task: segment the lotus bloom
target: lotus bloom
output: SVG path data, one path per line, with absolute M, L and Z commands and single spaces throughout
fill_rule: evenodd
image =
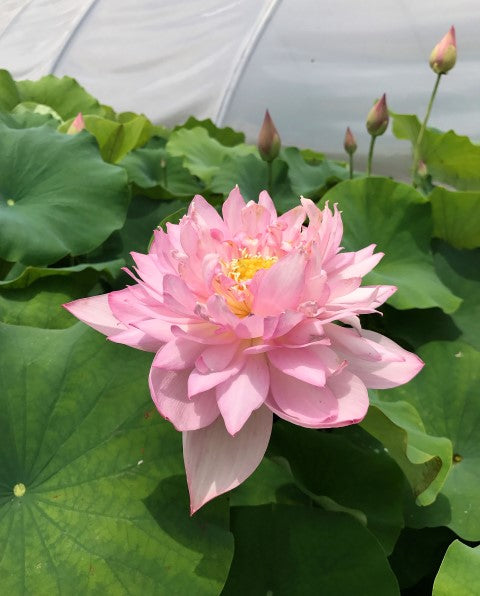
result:
M 375 136 L 379 136 L 383 134 L 388 127 L 389 119 L 389 115 L 386 100 L 386 94 L 384 93 L 380 99 L 376 102 L 367 115 L 366 126 L 370 135 Z
M 222 206 L 223 218 L 202 196 L 195 196 L 179 225 L 167 224 L 167 232 L 157 229 L 148 254 L 131 253 L 135 261 L 134 285 L 108 294 L 77 300 L 66 305 L 67 310 L 114 341 L 155 353 L 149 377 L 150 393 L 160 413 L 183 433 L 183 449 L 192 513 L 212 498 L 239 485 L 256 469 L 264 454 L 271 434 L 273 414 L 300 426 L 311 428 L 339 427 L 360 422 L 369 408 L 367 388 L 389 388 L 405 383 L 417 373 L 424 363 L 382 335 L 361 329 L 358 314 L 373 313 L 397 289 L 392 286 L 361 286 L 362 276 L 369 272 L 383 256 L 372 245 L 355 252 L 341 252 L 342 220 L 336 207 L 320 209 L 310 200 L 302 198 L 300 204 L 279 217 L 268 193 L 261 192 L 258 203 L 244 201 L 237 186 Z
M 434 48 L 431 53 L 429 63 L 433 71 L 438 74 L 445 74 L 455 66 L 457 54 L 455 31 L 453 25 L 448 32 Z
M 78 114 L 72 122 L 69 127 L 66 134 L 71 134 L 69 135 L 75 134 L 79 132 L 84 129 L 85 129 L 85 124 L 82 113 L 80 111 Z

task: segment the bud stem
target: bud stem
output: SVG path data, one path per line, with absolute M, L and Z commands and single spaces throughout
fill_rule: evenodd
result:
M 415 143 L 413 154 L 412 171 L 411 169 L 412 177 L 412 184 L 415 188 L 416 185 L 415 180 L 417 172 L 419 162 L 420 158 L 420 149 L 421 145 L 433 105 L 437 92 L 442 74 L 440 72 L 437 76 L 427 109 L 427 111 Z
M 273 164 L 274 160 L 267 162 L 267 191 L 270 196 L 272 195 L 273 175 Z
M 373 135 L 371 135 L 371 139 L 369 149 L 367 164 L 367 176 L 371 176 L 371 168 L 373 156 L 373 153 L 375 141 L 377 137 Z
M 349 156 L 349 179 L 353 179 L 353 153 L 350 153 Z

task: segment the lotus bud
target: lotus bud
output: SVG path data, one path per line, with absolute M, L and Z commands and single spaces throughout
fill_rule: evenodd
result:
M 453 25 L 448 32 L 434 48 L 431 53 L 429 63 L 433 71 L 438 74 L 445 74 L 453 68 L 456 62 L 457 54 L 455 30 Z
M 84 129 L 85 129 L 85 124 L 82 113 L 80 111 L 69 127 L 66 133 L 71 135 L 79 132 Z
M 428 174 L 428 169 L 426 163 L 421 160 L 420 160 L 418 165 L 417 172 L 418 175 L 423 178 L 427 176 Z
M 347 154 L 352 155 L 354 154 L 357 148 L 357 145 L 356 140 L 354 136 L 349 127 L 347 127 L 345 136 L 344 141 L 344 148 Z
M 265 117 L 258 138 L 258 149 L 262 159 L 267 162 L 272 162 L 279 154 L 281 143 L 280 137 L 271 117 L 268 110 L 266 110 Z
M 370 135 L 375 136 L 379 136 L 383 134 L 387 128 L 389 120 L 389 116 L 386 101 L 386 94 L 384 93 L 380 99 L 374 105 L 368 114 L 366 124 L 367 129 Z

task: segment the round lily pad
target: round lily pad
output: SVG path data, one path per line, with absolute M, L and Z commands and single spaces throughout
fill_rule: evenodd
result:
M 122 168 L 104 163 L 100 155 L 94 138 L 86 133 L 71 136 L 59 133 L 47 126 L 23 129 L 12 129 L 0 123 L 0 225 L 2 232 L 0 239 L 0 257 L 8 261 L 19 261 L 31 265 L 45 265 L 50 264 L 69 254 L 78 255 L 91 251 L 103 242 L 113 231 L 122 227 L 126 216 L 129 198 L 126 173 Z

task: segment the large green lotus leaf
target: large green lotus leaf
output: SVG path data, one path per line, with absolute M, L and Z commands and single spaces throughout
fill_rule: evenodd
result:
M 212 191 L 226 195 L 238 184 L 244 199 L 258 201 L 259 193 L 268 189 L 268 174 L 267 163 L 263 161 L 253 154 L 242 157 L 228 158 L 213 179 L 210 186 Z M 272 165 L 272 181 L 271 194 L 277 208 L 281 212 L 299 204 L 299 199 L 292 191 L 288 178 L 288 167 L 282 160 L 276 159 Z
M 388 564 L 385 554 L 375 538 L 365 527 L 352 517 L 343 513 L 326 512 L 312 507 L 281 505 L 265 505 L 254 507 L 235 507 L 231 509 L 231 526 L 235 539 L 235 551 L 231 569 L 222 596 L 266 595 L 285 596 L 297 596 L 321 594 L 340 596 L 369 596 L 376 594 L 391 596 L 400 594 L 396 579 Z
M 468 137 L 458 135 L 452 130 L 445 132 L 427 128 L 420 149 L 420 157 L 427 166 L 429 172 L 433 178 L 462 190 L 480 190 L 480 145 L 472 143 Z M 420 125 L 417 116 L 405 114 L 393 114 L 393 133 L 397 138 L 408 140 L 414 145 L 418 136 Z
M 480 246 L 480 192 L 460 192 L 450 191 L 437 186 L 429 196 L 432 206 L 432 213 L 434 224 L 433 235 L 446 241 L 455 247 L 461 249 L 472 249 Z
M 440 280 L 436 274 L 430 249 L 430 241 L 432 228 L 431 209 L 426 199 L 410 186 L 384 177 L 370 177 L 342 182 L 326 193 L 323 200 L 333 206 L 336 202 L 343 213 L 344 236 L 342 242 L 346 250 L 358 250 L 372 243 L 376 243 L 379 250 L 386 254 L 373 271 L 366 276 L 365 281 L 371 284 L 395 285 L 399 288 L 388 301 L 395 307 L 401 309 L 440 307 L 446 314 L 456 310 L 461 302 Z
M 181 453 L 181 436 L 157 414 L 149 396 L 147 378 L 151 355 L 105 341 L 104 337 L 79 324 L 65 330 L 48 330 L 0 325 L 0 395 L 2 448 L 0 452 L 0 591 L 11 596 L 29 594 L 218 594 L 225 582 L 232 555 L 232 542 L 228 530 L 228 511 L 225 499 L 219 499 L 193 518 L 189 517 L 188 500 Z
M 455 535 L 447 528 L 441 527 L 418 530 L 404 528 L 395 546 L 395 550 L 389 558 L 391 566 L 399 582 L 400 588 L 404 589 L 413 587 L 424 578 L 435 574 L 439 567 L 446 550 Z
M 113 231 L 123 226 L 129 199 L 126 174 L 123 169 L 106 164 L 101 159 L 94 139 L 88 134 L 63 135 L 46 126 L 27 129 L 13 129 L 0 124 L 0 222 L 2 231 L 0 239 L 0 257 L 13 262 L 20 261 L 25 264 L 42 265 L 53 263 L 68 254 L 77 255 L 91 251 L 105 240 Z
M 4 69 L 0 69 L 0 109 L 7 112 L 13 109 L 17 104 L 21 102 L 21 98 L 16 83 L 8 71 Z
M 366 522 L 367 526 L 375 535 L 387 553 L 391 552 L 403 525 L 402 498 L 403 476 L 399 468 L 385 452 L 379 452 L 356 445 L 345 437 L 326 432 L 308 430 L 279 422 L 275 423 L 270 444 L 269 453 L 286 459 L 300 487 L 305 487 L 309 492 L 322 497 L 326 497 L 342 507 L 353 510 L 357 518 Z
M 434 259 L 437 273 L 442 281 L 457 295 L 464 300 L 459 309 L 451 315 L 456 326 L 461 332 L 461 339 L 480 350 L 480 250 L 457 250 L 443 242 L 436 242 Z
M 297 488 L 291 473 L 285 466 L 265 456 L 260 464 L 250 477 L 239 486 L 229 493 L 229 501 L 231 506 L 254 506 L 272 503 L 297 504 L 306 504 L 311 505 L 312 500 Z
M 26 110 L 19 113 L 15 113 L 0 112 L 0 122 L 10 128 L 20 129 L 25 128 L 39 127 L 44 125 L 48 125 L 53 128 L 56 129 L 58 125 L 58 121 L 49 114 L 42 114 L 32 111 Z
M 451 517 L 448 526 L 460 536 L 468 540 L 480 540 L 480 512 L 478 505 L 480 498 L 480 401 L 479 397 L 480 375 L 480 353 L 469 345 L 462 342 L 432 342 L 419 349 L 419 354 L 426 363 L 425 370 L 407 385 L 384 391 L 384 395 L 393 400 L 402 399 L 414 405 L 422 414 L 422 419 L 428 433 L 449 438 L 453 446 L 453 463 L 442 490 L 442 494 L 450 501 Z
M 404 473 L 411 487 L 414 496 L 420 505 L 428 505 L 433 502 L 444 483 L 451 466 L 452 458 L 452 446 L 449 440 L 442 436 L 433 436 L 425 432 L 425 428 L 417 410 L 410 403 L 402 402 L 390 403 L 377 397 L 374 391 L 370 395 L 372 403 L 365 418 L 361 424 L 364 429 L 383 444 L 391 457 L 395 460 Z
M 138 187 L 142 189 L 150 189 L 149 196 L 160 198 L 186 197 L 191 198 L 196 194 L 202 193 L 204 187 L 183 165 L 183 159 L 179 157 L 173 157 L 168 154 L 165 148 L 166 140 L 161 138 L 152 138 L 146 146 L 132 151 L 119 164 L 126 169 L 129 179 Z
M 97 140 L 100 151 L 104 160 L 109 163 L 116 163 L 120 161 L 131 151 L 145 144 L 150 137 L 152 130 L 152 126 L 149 120 L 143 115 L 134 115 L 134 117 L 124 118 L 123 121 L 116 121 L 98 116 L 94 115 L 84 115 L 85 129 L 93 135 Z M 59 127 L 60 132 L 66 132 L 74 119 L 70 119 Z
M 320 199 L 330 187 L 341 181 L 349 178 L 348 168 L 333 161 L 323 159 L 318 163 L 312 164 L 307 162 L 299 149 L 291 147 L 282 150 L 281 155 L 282 159 L 285 160 L 289 168 L 288 174 L 294 194 L 298 197 L 302 195 L 315 200 Z
M 204 128 L 210 137 L 215 139 L 225 146 L 232 147 L 245 142 L 245 137 L 244 133 L 236 131 L 230 127 L 219 128 L 213 123 L 211 119 L 198 120 L 191 115 L 186 122 L 179 126 L 178 126 L 173 130 L 184 129 L 190 129 L 200 127 Z
M 36 81 L 25 80 L 16 82 L 20 103 L 22 101 L 29 101 L 48 106 L 60 115 L 63 120 L 75 117 L 78 113 L 104 115 L 104 109 L 95 98 L 88 93 L 75 79 L 65 76 L 59 79 L 53 75 L 47 75 Z M 3 109 L 11 109 L 15 106 L 5 107 Z
M 234 159 L 251 154 L 256 154 L 257 150 L 255 146 L 241 144 L 234 147 L 228 147 L 223 145 L 214 138 L 210 137 L 207 131 L 202 127 L 190 129 L 185 129 L 181 128 L 171 133 L 166 146 L 168 152 L 171 156 L 183 158 L 183 164 L 193 175 L 197 176 L 208 186 L 216 173 L 218 173 L 224 162 L 229 156 Z
M 67 311 L 62 308 L 62 304 L 87 295 L 97 283 L 102 274 L 115 275 L 124 263 L 122 259 L 105 263 L 83 264 L 66 268 L 42 268 L 28 267 L 18 276 L 7 281 L 0 282 L 0 321 L 5 323 L 55 329 L 65 328 L 70 326 L 76 322 Z
M 477 596 L 480 592 L 480 546 L 473 548 L 468 546 L 456 539 L 450 546 L 447 551 L 436 578 L 434 584 L 432 596 Z

